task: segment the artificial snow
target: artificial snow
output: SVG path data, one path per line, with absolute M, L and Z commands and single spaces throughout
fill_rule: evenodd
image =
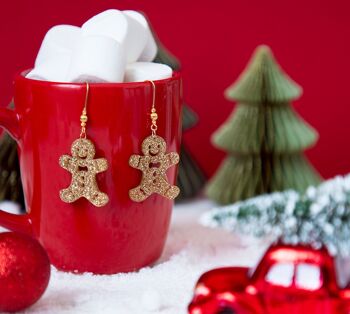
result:
M 49 287 L 40 301 L 22 313 L 53 314 L 100 314 L 186 314 L 188 304 L 192 297 L 194 285 L 202 273 L 210 269 L 223 266 L 252 266 L 257 263 L 267 247 L 267 243 L 244 239 L 220 229 L 213 229 L 202 226 L 198 223 L 200 215 L 214 206 L 210 201 L 201 200 L 193 203 L 177 205 L 173 213 L 173 217 L 169 235 L 164 253 L 156 265 L 142 269 L 138 272 L 121 274 L 109 276 L 96 276 L 91 274 L 77 275 L 60 272 L 53 268 Z

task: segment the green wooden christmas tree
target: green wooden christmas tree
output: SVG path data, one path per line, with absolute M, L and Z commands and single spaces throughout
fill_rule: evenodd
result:
M 180 149 L 180 157 L 179 170 L 177 184 L 182 191 L 176 201 L 181 201 L 196 196 L 202 189 L 206 181 L 206 178 L 202 171 L 186 148 L 183 142 Z M 153 29 L 153 34 L 157 42 L 158 50 L 157 54 L 153 62 L 167 64 L 174 70 L 180 70 L 181 66 L 180 63 L 175 56 L 163 46 Z M 182 119 L 183 130 L 187 130 L 194 126 L 198 120 L 197 116 L 184 102 L 183 106 Z
M 260 194 L 291 189 L 302 191 L 308 186 L 318 184 L 321 178 L 302 154 L 303 150 L 314 145 L 318 137 L 317 132 L 304 121 L 293 109 L 290 103 L 301 96 L 302 89 L 285 74 L 276 61 L 269 47 L 259 45 L 247 67 L 235 83 L 228 88 L 225 93 L 226 97 L 238 103 L 233 115 L 213 134 L 212 143 L 229 154 L 207 187 L 207 195 L 214 200 L 222 204 L 228 204 Z

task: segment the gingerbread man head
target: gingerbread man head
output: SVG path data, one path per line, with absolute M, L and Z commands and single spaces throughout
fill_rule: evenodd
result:
M 73 142 L 71 149 L 72 156 L 77 158 L 84 159 L 93 159 L 95 155 L 95 150 L 94 146 L 90 140 L 84 139 L 78 139 Z
M 145 156 L 151 156 L 151 157 L 165 154 L 166 150 L 166 143 L 163 138 L 160 137 L 156 135 L 152 136 L 150 136 L 145 139 L 142 144 L 142 151 Z

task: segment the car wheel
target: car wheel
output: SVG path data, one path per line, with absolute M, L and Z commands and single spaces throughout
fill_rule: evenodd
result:
M 221 309 L 215 314 L 237 314 L 237 312 L 230 307 L 225 307 Z

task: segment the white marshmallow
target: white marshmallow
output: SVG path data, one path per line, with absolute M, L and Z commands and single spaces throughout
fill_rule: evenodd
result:
M 128 27 L 128 23 L 126 18 L 122 12 L 114 9 L 110 9 L 100 13 L 94 16 L 87 21 L 82 25 L 82 30 L 83 34 L 88 35 L 94 35 L 111 37 L 117 41 L 122 44 L 125 42 L 127 35 Z
M 27 74 L 27 77 L 32 79 L 61 82 L 67 82 L 67 75 L 73 50 L 81 35 L 81 30 L 79 27 L 68 25 L 58 25 L 51 28 L 45 35 L 37 56 L 34 69 Z
M 147 28 L 135 18 L 127 15 L 118 10 L 107 10 L 93 17 L 83 24 L 82 28 L 83 34 L 90 35 L 95 35 L 106 36 L 114 39 L 125 47 L 126 54 L 128 63 L 134 62 L 138 59 L 145 47 L 148 37 Z
M 46 60 L 42 61 L 32 70 L 25 76 L 31 79 L 47 81 L 62 82 L 67 82 L 67 75 L 71 59 L 71 54 L 62 54 L 56 53 L 58 54 Z
M 48 60 L 55 60 L 57 55 L 70 55 L 76 44 L 81 35 L 81 29 L 78 27 L 70 25 L 58 25 L 51 28 L 46 34 L 44 38 L 38 53 L 35 63 L 35 67 L 39 65 Z
M 129 17 L 139 22 L 146 30 L 146 42 L 145 46 L 140 55 L 137 61 L 140 61 L 149 62 L 153 61 L 156 56 L 158 48 L 157 49 L 157 44 L 150 29 L 150 27 L 147 20 L 144 16 L 144 15 L 136 11 L 130 10 L 126 10 L 122 12 Z
M 138 61 L 150 62 L 154 60 L 156 56 L 158 51 L 158 47 L 154 38 L 151 31 L 149 29 L 149 35 L 146 45 L 139 58 Z
M 70 67 L 67 79 L 72 82 L 122 82 L 124 77 L 126 62 L 125 52 L 121 44 L 115 40 L 109 37 L 99 36 L 82 36 L 77 44 L 72 56 Z
M 171 68 L 167 65 L 163 64 L 148 62 L 137 62 L 128 64 L 126 69 L 124 82 L 136 82 L 150 80 L 157 80 L 166 79 L 171 77 L 173 72 Z
M 129 63 L 136 62 L 139 58 L 145 47 L 148 39 L 148 33 L 147 28 L 136 19 L 133 16 L 125 15 L 128 21 L 128 30 L 127 37 L 125 43 L 126 50 L 127 56 L 127 62 Z

